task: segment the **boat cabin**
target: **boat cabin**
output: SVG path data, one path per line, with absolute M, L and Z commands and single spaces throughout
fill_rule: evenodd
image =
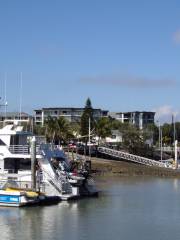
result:
M 23 131 L 23 126 L 13 125 L 15 124 L 10 124 L 0 129 L 0 172 L 7 173 L 14 173 L 18 174 L 19 172 L 26 171 L 30 171 L 31 169 L 30 148 L 30 140 L 32 136 L 33 136 L 31 132 L 29 132 Z

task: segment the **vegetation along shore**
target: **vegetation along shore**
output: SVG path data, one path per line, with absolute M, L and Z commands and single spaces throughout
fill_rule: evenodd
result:
M 91 162 L 92 172 L 94 176 L 121 176 L 150 176 L 169 177 L 175 177 L 180 178 L 180 171 L 167 168 L 152 167 L 129 162 L 123 161 L 105 159 L 92 157 Z
M 84 111 L 79 122 L 69 122 L 64 116 L 57 117 L 59 118 L 48 116 L 44 123 L 44 125 L 34 126 L 33 130 L 36 135 L 45 136 L 47 142 L 62 146 L 64 149 L 71 145 L 75 146 L 75 149 L 71 150 L 75 152 L 81 151 L 81 154 L 91 155 L 92 163 L 92 171 L 94 175 L 104 175 L 108 176 L 113 175 L 144 175 L 167 176 L 180 176 L 180 171 L 167 168 L 150 167 L 134 163 L 130 163 L 125 161 L 114 161 L 113 159 L 109 160 L 107 156 L 103 156 L 99 155 L 97 150 L 99 146 L 104 146 L 132 154 L 158 161 L 168 159 L 175 159 L 174 150 L 174 139 L 180 141 L 180 122 L 174 122 L 171 124 L 165 123 L 161 126 L 154 123 L 148 123 L 141 129 L 130 122 L 122 122 L 111 117 L 104 117 L 96 118 L 93 113 L 93 109 L 90 98 L 88 98 L 85 104 Z M 121 140 L 111 143 L 107 142 L 107 138 L 113 139 L 113 133 L 114 131 L 119 134 Z M 171 151 L 160 151 L 160 147 L 167 147 Z M 96 149 L 95 154 L 89 153 L 89 145 L 91 145 L 91 150 Z

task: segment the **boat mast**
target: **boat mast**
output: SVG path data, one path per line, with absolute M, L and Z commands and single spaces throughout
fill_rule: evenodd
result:
M 31 140 L 31 150 L 30 148 L 31 152 L 31 188 L 34 190 L 36 190 L 36 140 L 34 135 Z
M 0 100 L 4 101 L 2 102 L 4 103 L 0 104 L 0 108 L 3 107 L 4 107 L 4 121 L 3 119 L 3 115 L 2 118 L 3 124 L 5 124 L 5 122 L 7 115 L 7 104 L 6 91 L 6 87 L 7 75 L 5 72 L 4 77 L 4 89 L 3 100 L 0 96 Z
M 4 120 L 6 120 L 7 114 L 7 104 L 6 91 L 7 91 L 6 87 L 7 77 L 7 73 L 5 73 L 4 78 L 4 93 L 5 91 L 4 96 L 4 104 L 5 110 L 4 108 L 5 113 L 5 117 Z
M 20 103 L 19 108 L 19 114 L 20 124 L 21 122 L 22 108 L 22 71 L 20 74 L 20 101 L 19 105 Z

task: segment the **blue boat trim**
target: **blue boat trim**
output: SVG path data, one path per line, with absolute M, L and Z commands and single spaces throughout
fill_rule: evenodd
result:
M 16 195 L 11 196 L 13 195 L 7 195 L 1 194 L 0 197 L 0 202 L 3 203 L 19 203 L 20 201 L 20 196 Z

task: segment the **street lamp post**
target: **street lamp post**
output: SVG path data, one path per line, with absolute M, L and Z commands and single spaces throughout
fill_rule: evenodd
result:
M 91 156 L 91 151 L 90 140 L 91 130 L 91 126 L 90 117 L 89 119 L 89 140 L 88 138 L 89 146 L 89 160 Z
M 160 156 L 162 162 L 162 154 L 163 156 L 162 147 L 162 130 L 159 119 L 157 122 L 158 123 L 159 133 L 159 144 L 158 144 L 159 146 Z
M 173 138 L 174 150 L 175 152 L 175 148 L 176 134 L 176 128 L 175 121 L 175 117 L 173 114 Z
M 177 152 L 178 151 L 177 148 L 178 141 L 176 139 L 174 143 L 175 147 L 174 145 L 175 155 L 175 169 L 178 169 L 178 165 Z
M 160 122 L 161 121 L 157 120 L 158 128 L 159 136 L 158 145 L 160 151 L 161 145 L 161 129 Z
M 161 141 L 160 145 L 161 157 L 161 162 L 162 160 L 162 129 L 160 129 L 160 143 Z
M 161 130 L 160 121 L 159 123 L 159 151 L 161 147 Z

